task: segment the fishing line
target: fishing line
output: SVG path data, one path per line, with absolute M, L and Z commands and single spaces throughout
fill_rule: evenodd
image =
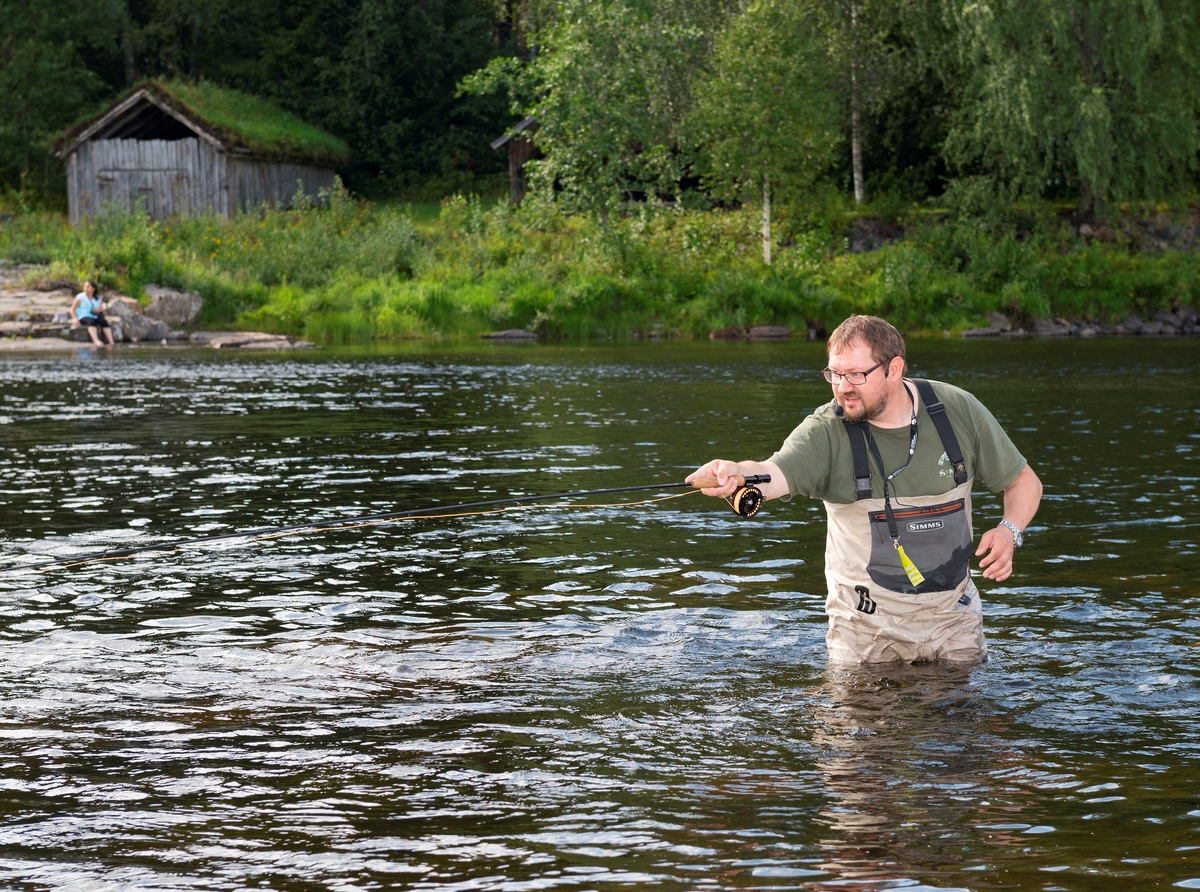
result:
M 91 563 L 116 560 L 148 553 L 172 554 L 188 548 L 226 541 L 243 540 L 247 543 L 285 537 L 307 532 L 325 532 L 360 528 L 398 522 L 404 520 L 422 520 L 498 514 L 530 507 L 529 503 L 618 493 L 688 487 L 692 492 L 641 501 L 603 504 L 570 504 L 541 506 L 548 508 L 583 508 L 630 507 L 664 501 L 716 486 L 716 478 L 702 478 L 691 482 L 674 482 L 505 498 L 360 516 L 171 541 L 160 544 L 67 557 L 38 562 L 0 567 L 0 573 L 24 570 L 42 570 L 55 567 L 69 568 Z M 735 512 L 743 516 L 753 516 L 761 505 L 762 495 L 754 484 L 770 482 L 769 474 L 738 479 L 740 488 L 728 499 Z

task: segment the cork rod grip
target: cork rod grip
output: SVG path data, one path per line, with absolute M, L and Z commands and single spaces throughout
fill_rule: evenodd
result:
M 770 475 L 755 475 L 749 476 L 735 475 L 734 479 L 736 479 L 739 487 L 749 485 L 753 485 L 763 483 L 768 483 L 772 480 Z M 691 481 L 690 485 L 694 488 L 705 489 L 712 488 L 716 488 L 720 485 L 717 477 L 713 476 L 703 477 Z

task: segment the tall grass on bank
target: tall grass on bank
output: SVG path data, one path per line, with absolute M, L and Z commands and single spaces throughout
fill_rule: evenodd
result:
M 96 278 L 109 287 L 137 297 L 147 281 L 198 290 L 206 297 L 203 324 L 269 329 L 328 342 L 466 335 L 501 328 L 529 328 L 550 336 L 586 339 L 656 333 L 696 336 L 717 328 L 763 324 L 830 328 L 852 311 L 884 315 L 908 332 L 954 330 L 981 324 L 992 310 L 1019 317 L 1065 316 L 1106 321 L 1200 299 L 1200 256 L 1187 250 L 1140 254 L 1130 242 L 1081 240 L 1046 210 L 1006 221 L 907 213 L 905 238 L 859 254 L 850 251 L 845 235 L 852 220 L 839 212 L 785 217 L 773 265 L 763 265 L 754 209 L 698 211 L 644 205 L 602 226 L 590 217 L 565 215 L 552 205 L 530 201 L 520 209 L 459 196 L 445 201 L 438 212 L 354 202 L 339 185 L 317 203 L 301 195 L 292 210 L 261 209 L 226 220 L 212 216 L 153 223 L 143 216 L 114 214 L 73 229 L 59 216 L 22 213 L 0 228 L 0 256 L 16 262 L 51 264 L 50 278 Z

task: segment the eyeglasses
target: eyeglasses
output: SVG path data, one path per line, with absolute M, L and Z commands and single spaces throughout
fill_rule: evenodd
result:
M 884 362 L 880 362 L 865 371 L 859 372 L 840 373 L 828 368 L 823 369 L 821 373 L 827 382 L 836 385 L 840 384 L 844 380 L 848 381 L 851 385 L 859 386 L 865 384 L 867 377 L 870 373 L 884 365 Z

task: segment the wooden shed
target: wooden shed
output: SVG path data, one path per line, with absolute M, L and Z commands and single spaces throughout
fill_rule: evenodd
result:
M 509 156 L 510 200 L 513 205 L 520 204 L 526 194 L 527 186 L 524 167 L 526 162 L 540 155 L 532 138 L 538 127 L 537 117 L 527 117 L 516 125 L 507 133 L 489 144 L 494 151 L 507 147 Z
M 104 212 L 106 206 L 134 209 L 140 205 L 155 220 L 190 214 L 216 213 L 224 216 L 264 204 L 288 206 L 299 188 L 312 197 L 333 185 L 335 167 L 345 163 L 349 152 L 344 142 L 297 119 L 265 100 L 206 84 L 144 82 L 96 116 L 68 130 L 56 143 L 56 153 L 66 161 L 70 219 L 73 223 Z

